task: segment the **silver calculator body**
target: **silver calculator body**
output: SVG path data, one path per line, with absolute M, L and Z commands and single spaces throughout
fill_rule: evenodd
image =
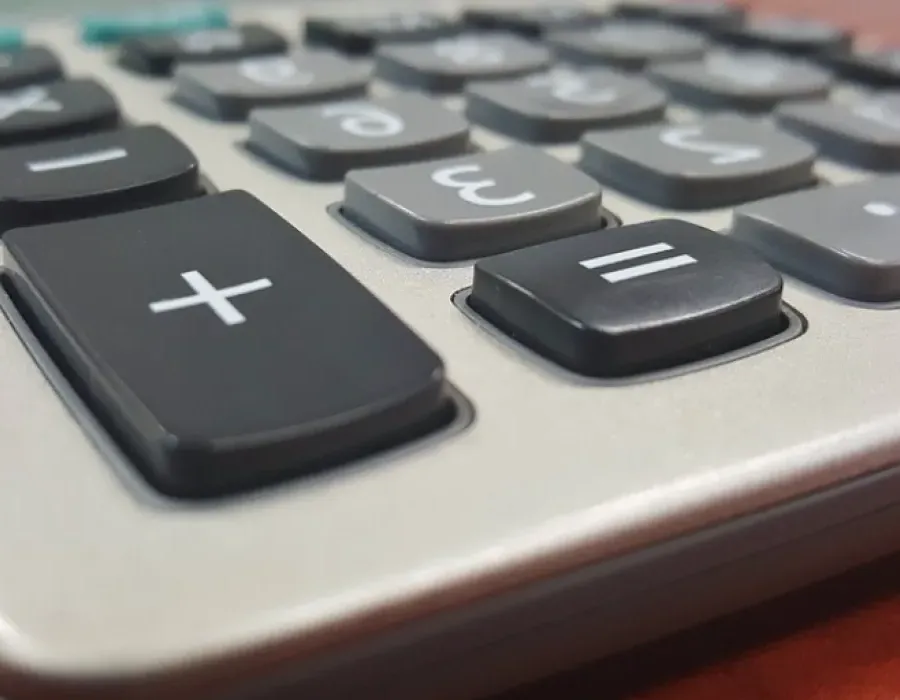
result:
M 64 378 L 8 299 L 0 323 L 0 695 L 9 698 L 378 698 L 447 700 L 488 695 L 771 598 L 895 550 L 900 539 L 900 392 L 898 311 L 879 305 L 850 303 L 787 276 L 783 298 L 798 314 L 797 337 L 767 350 L 687 372 L 670 372 L 635 381 L 595 381 L 562 370 L 464 313 L 454 299 L 472 284 L 472 263 L 429 264 L 403 256 L 335 218 L 332 207 L 343 199 L 342 184 L 306 182 L 255 158 L 245 150 L 246 123 L 214 123 L 171 101 L 172 82 L 129 73 L 114 64 L 108 51 L 80 43 L 72 6 L 43 7 L 27 23 L 28 40 L 56 50 L 71 75 L 91 76 L 107 84 L 133 122 L 161 124 L 191 147 L 215 188 L 251 191 L 348 270 L 440 354 L 462 407 L 454 424 L 425 440 L 244 496 L 196 503 L 168 500 L 147 486 Z M 231 16 L 265 23 L 298 42 L 305 13 L 343 15 L 410 10 L 411 2 L 237 3 Z M 673 217 L 727 232 L 733 210 L 667 211 L 603 186 L 603 206 L 627 224 Z M 815 173 L 833 185 L 862 181 L 873 175 L 820 157 Z M 513 140 L 476 125 L 471 139 L 482 149 L 501 149 Z M 667 114 L 672 123 L 691 123 L 699 112 L 674 103 Z M 577 144 L 545 147 L 564 163 L 577 161 Z M 839 85 L 832 100 L 858 99 L 858 89 Z M 453 0 L 434 0 L 435 12 L 459 12 Z M 396 88 L 375 78 L 372 95 L 389 95 Z M 463 100 L 450 94 L 441 103 L 459 111 Z

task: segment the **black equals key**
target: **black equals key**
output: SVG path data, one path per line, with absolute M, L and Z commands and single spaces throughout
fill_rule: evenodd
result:
M 149 482 L 164 493 L 179 497 L 201 498 L 231 493 L 344 463 L 427 434 L 452 420 L 455 416 L 440 358 L 358 281 L 284 220 L 246 192 L 230 192 L 128 213 L 11 231 L 5 238 L 9 290 L 54 359 Z
M 141 126 L 67 140 L 0 150 L 0 234 L 13 228 L 76 219 L 145 207 L 197 196 L 203 193 L 198 162 L 191 150 L 174 136 L 159 126 Z

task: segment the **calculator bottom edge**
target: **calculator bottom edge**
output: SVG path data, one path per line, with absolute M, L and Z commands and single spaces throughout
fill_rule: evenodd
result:
M 6 700 L 27 700 L 61 696 L 88 700 L 164 698 L 168 700 L 292 700 L 302 697 L 330 700 L 379 697 L 394 700 L 461 700 L 485 697 L 666 636 L 785 594 L 900 550 L 900 503 L 890 495 L 900 492 L 900 466 L 895 466 L 773 508 L 668 541 L 485 601 L 461 611 L 426 620 L 313 661 L 293 665 L 287 653 L 276 661 L 264 651 L 222 668 L 214 662 L 172 673 L 100 680 L 45 678 L 36 670 L 0 668 L 0 695 Z

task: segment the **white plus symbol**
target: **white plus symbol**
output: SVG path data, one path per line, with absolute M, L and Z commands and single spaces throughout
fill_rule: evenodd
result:
M 154 302 L 148 306 L 154 314 L 201 305 L 207 304 L 226 325 L 237 325 L 245 322 L 246 318 L 229 300 L 229 298 L 262 290 L 273 286 L 269 278 L 263 278 L 218 290 L 202 274 L 197 271 L 189 271 L 180 275 L 196 293 L 190 296 Z

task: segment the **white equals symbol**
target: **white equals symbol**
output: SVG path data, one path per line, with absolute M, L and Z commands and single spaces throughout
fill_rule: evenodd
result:
M 698 261 L 690 255 L 683 254 L 664 258 L 651 262 L 644 263 L 607 272 L 600 275 L 608 282 L 615 283 L 697 263 Z M 672 246 L 666 243 L 655 244 L 579 261 L 580 265 L 587 269 L 593 269 L 610 267 L 617 264 L 673 250 Z

